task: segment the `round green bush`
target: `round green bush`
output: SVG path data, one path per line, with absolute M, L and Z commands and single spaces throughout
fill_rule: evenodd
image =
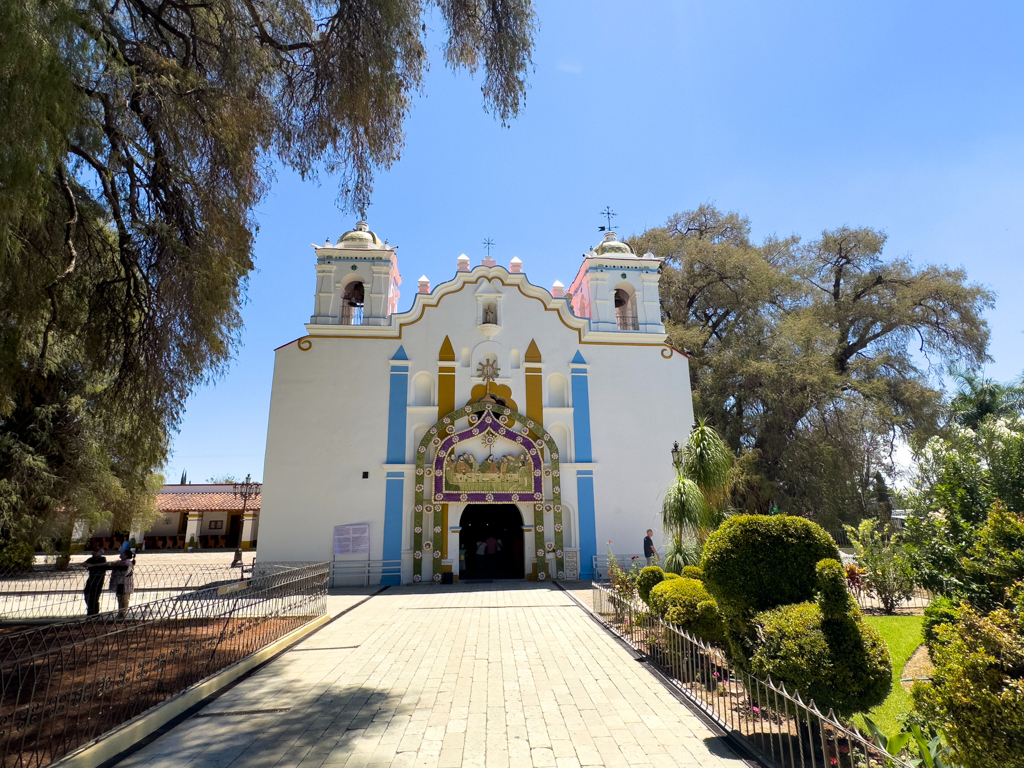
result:
M 783 515 L 773 516 L 744 515 L 730 518 L 707 538 L 701 563 L 705 584 L 724 614 L 745 617 L 777 606 L 813 600 L 817 587 L 817 563 L 824 559 L 840 560 L 840 554 L 834 541 L 821 527 L 803 518 Z
M 681 578 L 680 574 L 669 572 L 665 572 L 664 577 L 666 580 L 671 579 L 677 579 Z
M 34 548 L 26 542 L 20 541 L 8 541 L 0 544 L 0 570 L 9 571 L 22 571 L 30 569 L 34 562 Z
M 698 566 L 684 566 L 682 570 L 682 577 L 703 581 L 703 572 Z
M 724 638 L 722 623 L 715 601 L 700 581 L 687 578 L 663 580 L 651 590 L 649 602 L 653 612 L 669 623 L 698 638 L 711 643 L 720 644 Z
M 663 581 L 665 577 L 664 571 L 659 566 L 648 566 L 643 568 L 637 578 L 636 585 L 637 591 L 641 599 L 646 603 L 649 601 L 649 595 L 652 588 Z
M 750 671 L 757 677 L 783 683 L 789 692 L 798 691 L 805 702 L 812 700 L 823 711 L 832 708 L 841 718 L 867 710 L 885 700 L 891 688 L 891 662 L 887 646 L 878 632 L 860 620 L 859 613 L 852 611 L 841 617 L 833 618 L 824 616 L 819 605 L 812 602 L 785 605 L 760 613 L 755 617 L 760 643 L 749 664 Z

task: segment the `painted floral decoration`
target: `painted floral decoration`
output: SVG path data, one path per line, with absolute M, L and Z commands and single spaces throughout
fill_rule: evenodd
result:
M 437 582 L 441 582 L 441 574 L 436 572 L 433 576 L 433 580 Z
M 421 484 L 419 484 L 415 486 L 416 493 L 417 492 L 422 492 L 423 490 L 423 485 Z
M 544 555 L 544 550 L 542 549 L 538 549 L 537 552 L 537 557 L 543 557 Z
M 512 501 L 515 502 L 519 500 L 519 495 L 514 493 L 511 498 L 512 498 Z
M 441 530 L 441 526 L 435 526 L 434 528 L 434 532 L 436 533 L 440 533 L 442 529 Z
M 466 494 L 461 494 L 460 496 L 460 500 L 464 502 L 468 500 L 468 495 Z M 440 494 L 438 496 L 440 499 Z
M 494 497 L 492 493 L 487 493 L 485 497 L 486 501 L 493 501 Z
M 563 579 L 565 578 L 563 570 L 558 572 L 558 577 L 559 579 Z
M 416 505 L 415 509 L 417 512 L 421 512 L 422 510 L 422 505 Z
M 560 523 L 556 523 L 555 526 L 555 530 L 558 531 L 562 531 L 562 524 Z
M 550 552 L 554 550 L 554 544 L 551 542 L 547 542 L 545 545 L 546 551 Z
M 417 475 L 423 475 L 424 470 L 423 469 L 422 467 L 417 467 L 416 472 Z
M 556 556 L 559 557 L 563 557 L 563 551 L 561 550 L 557 550 L 556 552 Z
M 419 445 L 418 452 L 421 453 L 425 453 L 426 451 L 426 447 L 421 445 L 420 447 Z
M 422 555 L 422 553 L 418 550 L 414 552 L 414 558 L 419 559 L 421 559 Z
M 543 571 L 538 574 L 538 579 L 542 581 L 546 579 L 546 575 Z
M 422 528 L 421 526 L 417 526 L 414 528 L 414 532 L 416 533 L 420 533 L 422 532 Z
M 434 558 L 440 558 L 441 556 L 441 552 L 435 550 L 434 553 Z
M 431 550 L 433 546 L 431 540 L 427 540 L 423 542 L 423 550 L 425 551 L 429 551 Z
M 543 525 L 538 525 L 537 524 L 536 529 L 538 532 L 542 532 L 545 530 L 544 529 Z
M 413 578 L 414 582 L 418 582 L 421 581 L 421 577 L 419 574 L 415 574 Z

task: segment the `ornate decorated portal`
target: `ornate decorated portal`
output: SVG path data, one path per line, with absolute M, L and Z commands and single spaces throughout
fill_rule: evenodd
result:
M 540 425 L 512 409 L 487 401 L 468 405 L 449 414 L 429 430 L 417 447 L 414 525 L 414 582 L 423 580 L 423 558 L 432 560 L 431 572 L 435 581 L 440 581 L 440 537 L 447 534 L 439 523 L 442 503 L 531 503 L 535 512 L 533 528 L 538 579 L 547 578 L 546 559 L 554 553 L 557 578 L 564 578 L 563 526 L 558 451 L 553 439 Z M 552 513 L 553 530 L 545 533 L 545 513 Z M 425 526 L 427 514 L 432 522 Z

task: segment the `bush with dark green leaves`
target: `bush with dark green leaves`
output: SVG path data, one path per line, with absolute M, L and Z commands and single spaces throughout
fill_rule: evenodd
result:
M 924 610 L 923 633 L 924 640 L 930 655 L 934 656 L 936 647 L 940 641 L 937 630 L 940 626 L 955 623 L 957 615 L 957 606 L 955 601 L 948 597 L 936 596 Z
M 836 560 L 824 560 L 816 567 L 819 586 L 817 601 L 790 604 L 759 613 L 754 620 L 759 638 L 756 650 L 749 659 L 749 671 L 758 677 L 784 683 L 789 691 L 799 691 L 804 700 L 813 699 L 820 709 L 832 708 L 842 718 L 884 702 L 891 688 L 891 662 L 888 649 L 880 634 L 862 621 L 859 610 L 845 588 L 842 565 Z
M 664 580 L 665 574 L 663 570 L 657 566 L 648 566 L 643 568 L 637 578 L 636 583 L 637 592 L 639 596 L 645 603 L 649 603 L 649 596 L 651 589 Z
M 697 580 L 688 578 L 666 579 L 651 589 L 649 602 L 653 612 L 667 622 L 700 639 L 713 644 L 721 644 L 724 639 L 722 624 L 717 605 L 702 583 Z
M 784 515 L 773 516 L 746 515 L 731 517 L 707 539 L 701 562 L 704 583 L 725 616 L 744 620 L 756 613 L 782 605 L 805 602 L 813 599 L 817 589 L 816 566 L 823 559 L 840 560 L 840 555 L 834 540 L 819 526 L 803 518 Z

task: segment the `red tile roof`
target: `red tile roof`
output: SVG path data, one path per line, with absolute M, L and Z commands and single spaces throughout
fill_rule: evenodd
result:
M 230 492 L 191 492 L 187 493 L 157 493 L 157 505 L 160 512 L 189 511 L 241 511 L 243 507 L 243 500 Z M 261 494 L 249 498 L 246 506 L 247 510 L 259 511 L 261 502 Z

